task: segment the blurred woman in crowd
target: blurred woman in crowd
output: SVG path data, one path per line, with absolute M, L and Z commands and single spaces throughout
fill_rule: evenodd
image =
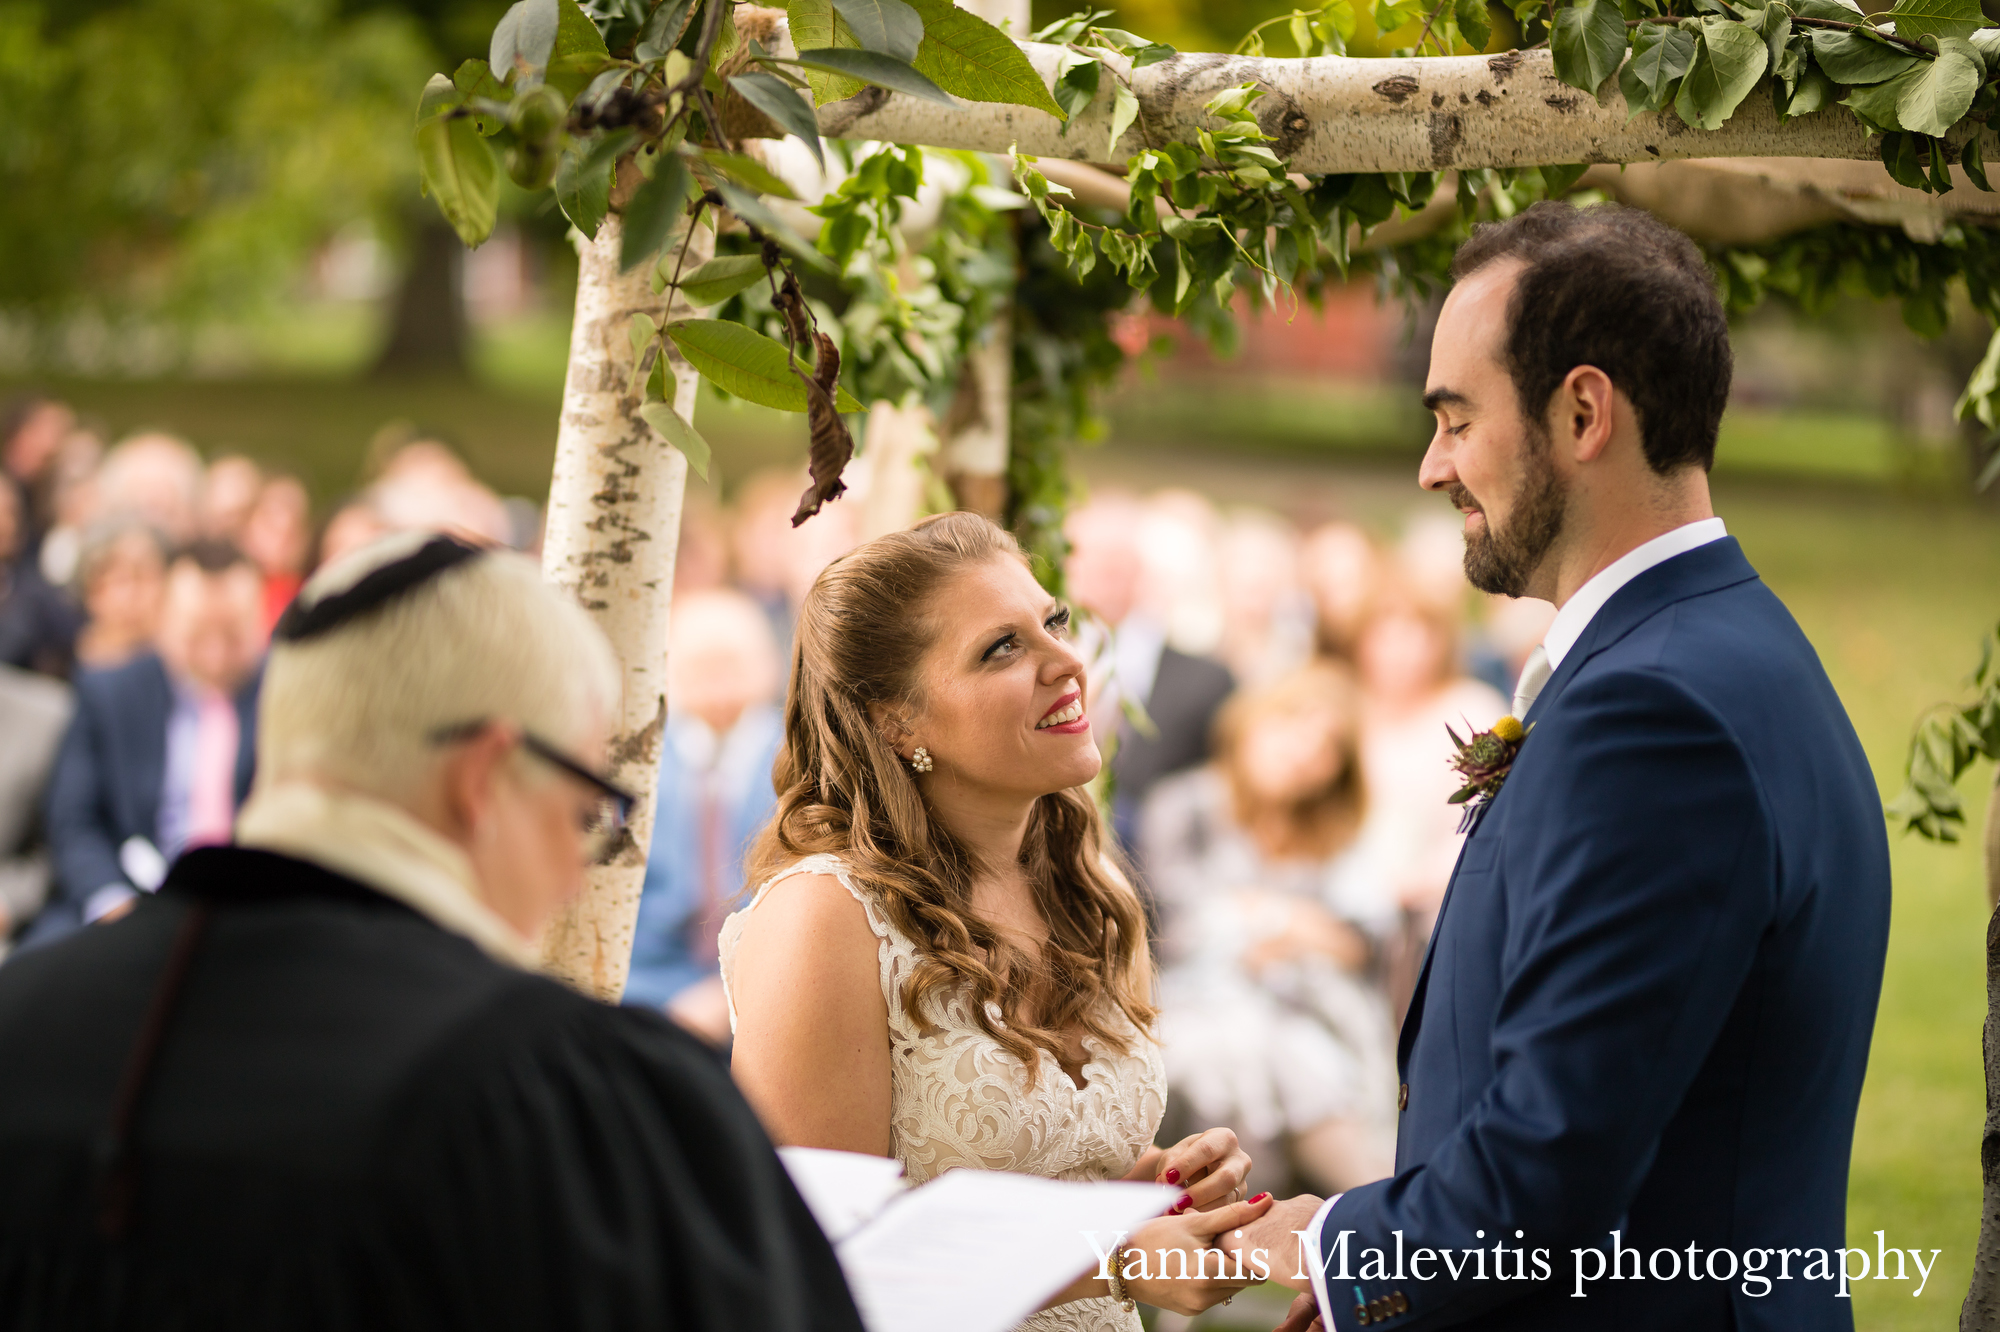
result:
M 267 630 L 274 626 L 301 586 L 311 552 L 310 498 L 303 484 L 295 477 L 277 474 L 262 483 L 242 522 L 239 545 L 264 574 L 265 623 Z
M 1397 909 L 1378 857 L 1362 837 L 1367 804 L 1356 691 L 1346 670 L 1321 661 L 1233 698 L 1218 717 L 1214 763 L 1158 784 L 1141 822 L 1141 844 L 1161 913 L 1161 1030 L 1173 1091 L 1186 1096 L 1202 1120 L 1232 1126 L 1259 1163 L 1283 1158 L 1266 1147 L 1281 1146 L 1314 1189 L 1330 1193 L 1389 1173 L 1393 1162 L 1394 1044 L 1387 1009 L 1368 976 L 1380 945 L 1397 928 Z M 1267 1174 L 1254 1186 L 1278 1187 L 1287 1181 Z
M 1461 808 L 1448 802 L 1459 785 L 1448 763 L 1454 752 L 1447 726 L 1462 736 L 1490 727 L 1507 710 L 1507 701 L 1493 688 L 1461 673 L 1457 638 L 1462 607 L 1426 597 L 1392 565 L 1378 579 L 1355 641 L 1355 658 L 1364 694 L 1363 764 L 1373 800 L 1374 831 L 1392 856 L 1397 893 L 1408 920 L 1407 935 L 1392 958 L 1389 991 L 1399 1013 L 1415 980 L 1415 969 L 1459 852 Z
M 153 645 L 165 592 L 167 551 L 161 534 L 134 517 L 103 521 L 85 535 L 72 588 L 88 619 L 77 641 L 76 656 L 81 666 L 103 669 L 122 665 Z
M 1304 541 L 1301 558 L 1302 574 L 1316 610 L 1316 645 L 1320 655 L 1351 662 L 1361 623 L 1383 562 L 1374 541 L 1362 528 L 1352 523 L 1337 521 L 1318 526 Z

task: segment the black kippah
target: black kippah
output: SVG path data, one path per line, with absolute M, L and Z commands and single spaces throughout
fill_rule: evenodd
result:
M 349 586 L 325 595 L 309 605 L 301 598 L 293 600 L 272 631 L 275 643 L 295 643 L 315 638 L 391 601 L 440 574 L 483 553 L 481 548 L 450 536 L 436 535 L 409 554 L 372 570 Z

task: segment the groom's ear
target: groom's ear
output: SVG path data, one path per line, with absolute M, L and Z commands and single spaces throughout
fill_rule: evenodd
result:
M 1577 463 L 1593 462 L 1602 455 L 1617 432 L 1619 414 L 1631 411 L 1629 406 L 1621 402 L 1609 376 L 1595 366 L 1573 367 L 1556 391 L 1551 411 L 1552 435 Z

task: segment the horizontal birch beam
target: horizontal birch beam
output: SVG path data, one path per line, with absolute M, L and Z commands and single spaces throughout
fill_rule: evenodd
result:
M 1545 49 L 1479 56 L 1383 59 L 1343 58 L 1280 59 L 1184 53 L 1134 71 L 1123 57 L 1093 50 L 1107 65 L 1098 96 L 1067 128 L 1048 114 L 1013 105 L 963 102 L 953 109 L 875 88 L 818 110 L 823 134 L 998 153 L 1014 145 L 1032 155 L 1117 165 L 1154 144 L 1191 140 L 1210 123 L 1202 108 L 1217 93 L 1253 81 L 1270 92 L 1256 103 L 1260 123 L 1295 170 L 1308 173 L 1391 172 L 1738 157 L 1876 159 L 1879 141 L 1863 132 L 1851 112 L 1836 106 L 1780 124 L 1767 91 L 1754 90 L 1722 129 L 1692 129 L 1670 110 L 1630 117 L 1614 79 L 1596 99 L 1556 79 L 1550 52 Z M 1113 72 L 1129 82 L 1141 106 L 1139 119 L 1112 148 L 1110 141 Z M 1066 47 L 1021 42 L 1033 66 L 1050 83 Z

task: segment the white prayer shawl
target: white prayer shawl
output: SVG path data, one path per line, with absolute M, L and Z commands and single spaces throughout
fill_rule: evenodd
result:
M 234 838 L 240 847 L 272 851 L 308 861 L 362 883 L 412 908 L 443 928 L 471 940 L 495 959 L 528 970 L 536 967 L 536 950 L 482 900 L 470 860 L 463 851 L 408 813 L 374 798 L 295 781 L 255 790 L 238 815 Z

